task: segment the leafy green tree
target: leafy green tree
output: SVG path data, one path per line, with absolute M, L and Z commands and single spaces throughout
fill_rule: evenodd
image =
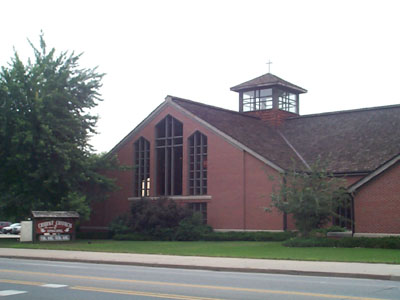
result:
M 308 236 L 312 230 L 320 228 L 337 215 L 338 208 L 347 204 L 348 195 L 344 187 L 345 183 L 343 179 L 338 178 L 329 173 L 321 162 L 317 161 L 308 172 L 302 172 L 298 171 L 294 168 L 281 175 L 281 183 L 279 187 L 279 191 L 272 193 L 272 205 L 282 212 L 292 215 L 295 221 L 296 226 L 303 236 Z
M 97 105 L 100 100 L 99 90 L 103 74 L 97 73 L 96 69 L 81 69 L 78 64 L 80 56 L 73 53 L 63 52 L 57 55 L 54 48 L 48 51 L 42 34 L 40 35 L 40 49 L 31 44 L 35 57 L 24 64 L 16 52 L 7 67 L 1 67 L 0 76 L 0 210 L 6 216 L 21 218 L 28 216 L 31 210 L 77 210 L 84 218 L 90 214 L 89 203 L 94 198 L 93 191 L 105 191 L 113 188 L 112 182 L 97 171 L 109 167 L 110 163 L 103 155 L 94 155 L 88 140 L 94 134 L 97 117 L 90 114 L 89 110 Z

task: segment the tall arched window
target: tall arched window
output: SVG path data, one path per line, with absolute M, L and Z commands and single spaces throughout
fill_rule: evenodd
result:
M 182 195 L 182 179 L 183 149 L 183 124 L 171 116 L 168 115 L 156 125 L 156 173 L 157 195 Z
M 207 136 L 197 131 L 189 137 L 189 191 L 190 195 L 203 195 L 207 194 Z
M 150 194 L 150 143 L 145 138 L 141 137 L 134 144 L 134 197 L 148 197 Z

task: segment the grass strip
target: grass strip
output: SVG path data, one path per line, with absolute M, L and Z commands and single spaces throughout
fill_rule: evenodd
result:
M 269 259 L 282 259 L 295 260 L 318 261 L 359 262 L 400 264 L 400 250 L 390 249 L 345 248 L 310 247 L 296 248 L 283 247 L 281 242 L 248 242 L 244 241 L 226 242 L 172 242 L 150 241 L 125 241 L 103 240 L 80 240 L 69 242 L 24 243 L 4 239 L 0 241 L 0 247 L 13 248 L 44 249 L 84 251 L 127 253 L 154 254 L 194 256 L 227 257 Z

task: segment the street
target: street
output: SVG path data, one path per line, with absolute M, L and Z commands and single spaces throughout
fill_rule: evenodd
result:
M 19 299 L 45 300 L 80 299 L 84 300 L 123 299 L 266 299 L 400 299 L 400 282 L 379 280 L 289 275 L 266 274 L 175 269 L 102 264 L 96 264 L 0 258 L 0 296 L 10 300 Z

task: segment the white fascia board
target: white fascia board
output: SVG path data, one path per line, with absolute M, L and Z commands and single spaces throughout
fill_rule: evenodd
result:
M 400 161 L 400 155 L 398 155 L 382 165 L 368 175 L 364 177 L 358 181 L 348 188 L 348 191 L 351 193 L 355 192 L 356 190 L 368 182 L 395 164 L 399 161 Z
M 173 102 L 171 97 L 167 97 L 166 102 L 170 103 L 172 106 L 190 118 L 195 120 L 213 132 L 220 136 L 225 140 L 237 148 L 238 148 L 247 152 L 261 161 L 272 168 L 281 173 L 285 172 L 282 168 L 267 159 L 253 150 L 236 140 L 210 124 L 177 104 Z
M 115 146 L 106 154 L 109 155 L 115 152 L 116 151 L 127 142 L 130 138 L 136 134 L 143 128 L 146 126 L 168 105 L 167 101 L 165 101 L 159 105 L 156 109 L 152 111 L 148 117 L 147 117 L 138 125 L 127 135 Z

